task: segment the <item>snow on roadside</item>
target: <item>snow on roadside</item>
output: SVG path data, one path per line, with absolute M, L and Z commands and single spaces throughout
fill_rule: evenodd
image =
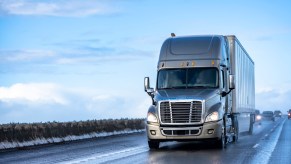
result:
M 111 136 L 123 134 L 129 134 L 134 133 L 143 132 L 146 130 L 142 129 L 140 130 L 126 130 L 122 131 L 106 132 L 96 133 L 96 132 L 88 134 L 80 135 L 81 136 L 72 135 L 64 137 L 58 138 L 60 137 L 46 138 L 38 138 L 34 140 L 30 141 L 20 142 L 16 141 L 10 142 L 6 141 L 4 142 L 0 142 L 0 150 L 14 148 L 18 148 L 32 146 L 40 145 L 44 144 L 57 143 L 69 141 L 73 141 L 92 138 L 97 138 Z

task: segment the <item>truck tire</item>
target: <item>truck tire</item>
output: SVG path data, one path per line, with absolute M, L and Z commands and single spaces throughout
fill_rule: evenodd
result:
M 221 129 L 222 131 L 220 139 L 218 140 L 216 146 L 217 144 L 217 148 L 222 149 L 226 148 L 227 147 L 227 143 L 226 130 L 224 127 L 225 127 L 225 121 L 223 121 L 224 123 L 223 124 L 223 128 Z
M 217 144 L 217 148 L 222 149 L 226 148 L 227 147 L 226 144 L 227 146 L 226 141 L 226 135 L 223 133 L 222 132 L 221 138 L 218 140 L 216 146 Z
M 153 141 L 149 140 L 148 143 L 149 148 L 152 149 L 159 149 L 159 144 L 161 143 L 157 141 Z

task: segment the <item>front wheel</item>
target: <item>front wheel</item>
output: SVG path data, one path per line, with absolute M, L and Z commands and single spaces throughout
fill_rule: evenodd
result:
M 148 141 L 148 145 L 150 149 L 159 149 L 159 146 L 160 142 L 156 141 Z
M 227 139 L 226 135 L 225 130 L 226 129 L 222 128 L 222 132 L 221 137 L 217 142 L 217 144 L 216 144 L 219 149 L 222 149 L 227 147 Z
M 221 137 L 217 142 L 217 146 L 219 149 L 223 149 L 227 147 L 226 144 L 227 146 L 226 141 L 226 137 L 223 133 L 221 136 Z

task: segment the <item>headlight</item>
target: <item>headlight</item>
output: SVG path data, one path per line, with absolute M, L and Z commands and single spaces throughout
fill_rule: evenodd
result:
M 256 118 L 257 120 L 261 120 L 262 116 L 261 115 L 257 115 Z
M 147 116 L 147 121 L 150 122 L 154 123 L 158 123 L 157 117 L 152 113 L 149 112 Z
M 219 118 L 219 113 L 217 112 L 213 112 L 209 114 L 206 118 L 205 122 L 217 121 L 221 118 Z

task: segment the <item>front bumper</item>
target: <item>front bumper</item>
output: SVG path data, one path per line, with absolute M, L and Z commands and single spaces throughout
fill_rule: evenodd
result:
M 177 126 L 166 126 L 162 127 L 158 124 L 149 124 L 149 123 L 146 125 L 148 140 L 157 140 L 161 142 L 166 141 L 173 141 L 194 140 L 216 140 L 221 138 L 222 129 L 223 125 L 223 121 L 221 120 L 217 122 L 212 122 L 202 124 L 204 125 L 196 126 L 189 126 L 185 127 Z

